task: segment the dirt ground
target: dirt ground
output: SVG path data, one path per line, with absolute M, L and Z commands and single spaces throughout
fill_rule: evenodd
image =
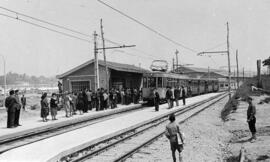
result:
M 250 135 L 246 119 L 247 103 L 241 101 L 237 111 L 229 115 L 228 121 L 224 122 L 221 120 L 220 115 L 221 111 L 228 100 L 228 98 L 224 99 L 220 102 L 184 123 L 185 124 L 180 125 L 180 129 L 185 133 L 185 144 L 183 153 L 182 151 L 183 161 L 186 162 L 237 162 L 239 161 L 238 157 L 242 146 L 247 150 L 247 161 L 270 161 L 270 103 L 258 104 L 262 99 L 270 96 L 261 96 L 259 97 L 254 97 L 257 110 L 257 123 L 258 139 L 253 143 L 249 142 Z M 164 136 L 155 142 L 137 153 L 127 161 L 158 161 L 165 162 L 172 161 L 171 153 L 169 143 L 165 136 Z
M 250 161 L 266 161 L 270 162 L 270 103 L 259 103 L 263 100 L 270 97 L 270 96 L 263 95 L 261 96 L 252 96 L 257 112 L 256 116 L 257 140 L 252 144 L 249 139 L 250 139 L 251 135 L 249 131 L 246 117 L 246 113 L 248 105 L 246 102 L 240 101 L 237 111 L 229 115 L 229 121 L 225 122 L 225 129 L 232 133 L 232 137 L 229 142 L 228 149 L 231 154 L 228 161 L 235 161 L 236 157 L 239 153 L 239 151 L 243 146 L 246 150 L 246 158 Z
M 227 154 L 227 146 L 226 141 L 229 141 L 232 136 L 227 130 L 224 130 L 224 124 L 220 117 L 220 113 L 225 104 L 228 100 L 228 96 L 220 102 L 214 105 L 210 108 L 205 110 L 195 117 L 192 118 L 180 126 L 181 131 L 184 132 L 185 142 L 184 149 L 182 153 L 183 159 L 184 162 L 212 162 L 221 161 L 230 155 Z M 153 143 L 147 147 L 142 149 L 131 158 L 126 161 L 139 162 L 137 161 L 146 162 L 166 162 L 173 161 L 171 156 L 171 152 L 169 142 L 167 138 L 164 136 L 158 140 Z M 178 155 L 177 158 L 178 161 Z

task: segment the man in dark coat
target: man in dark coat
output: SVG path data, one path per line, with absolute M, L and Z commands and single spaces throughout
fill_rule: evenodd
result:
M 14 94 L 15 94 L 14 90 L 12 90 L 9 92 L 10 96 L 5 99 L 5 106 L 7 110 L 7 128 L 14 128 L 15 126 L 15 118 L 16 106 L 17 102 L 15 97 Z
M 179 87 L 178 87 L 174 89 L 174 94 L 175 98 L 176 106 L 179 106 L 180 92 L 180 91 Z
M 134 90 L 134 104 L 138 104 L 138 92 L 136 88 Z
M 158 94 L 157 89 L 154 89 L 153 93 L 154 95 L 154 101 L 155 111 L 159 111 L 159 107 L 160 99 L 159 92 Z
M 58 83 L 59 94 L 62 94 L 63 90 L 62 89 L 62 84 L 59 80 Z
M 86 89 L 82 91 L 83 98 L 84 104 L 83 111 L 84 113 L 88 113 L 88 100 L 86 92 Z
M 104 92 L 104 90 L 105 89 L 101 88 L 99 94 L 100 106 L 100 110 L 104 110 L 105 106 L 104 103 L 105 99 L 104 101 L 104 94 L 103 96 Z
M 17 103 L 16 104 L 15 120 L 15 126 L 21 126 L 19 123 L 20 116 L 21 102 L 20 104 L 19 90 L 15 90 L 15 98 Z
M 117 104 L 118 100 L 117 102 L 118 98 L 117 91 L 114 89 L 112 93 L 113 97 L 113 107 L 116 108 L 117 108 Z
M 182 86 L 182 93 L 183 105 L 187 104 L 186 103 L 185 98 L 186 100 L 186 92 L 184 86 Z
M 166 97 L 168 104 L 168 108 L 170 108 L 168 109 L 173 108 L 173 94 L 171 88 L 172 87 L 167 87 L 166 96 Z

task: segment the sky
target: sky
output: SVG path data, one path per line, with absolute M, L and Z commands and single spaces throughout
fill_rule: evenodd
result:
M 256 71 L 256 60 L 260 59 L 264 60 L 270 56 L 270 23 L 269 19 L 270 15 L 270 2 L 266 0 L 255 1 L 253 0 L 209 0 L 207 1 L 195 0 L 103 0 L 103 1 L 154 29 L 173 40 L 193 50 L 188 50 L 165 39 L 107 7 L 96 0 L 0 0 L 0 6 L 37 18 L 73 29 L 92 36 L 95 30 L 100 36 L 100 19 L 103 18 L 104 34 L 105 38 L 121 44 L 130 45 L 136 45 L 136 47 L 113 50 L 106 50 L 107 60 L 122 63 L 131 64 L 149 69 L 153 59 L 162 59 L 167 60 L 171 67 L 176 48 L 179 52 L 179 60 L 180 64 L 191 64 L 196 67 L 210 67 L 210 69 L 218 69 L 223 66 L 227 66 L 227 56 L 216 54 L 210 56 L 198 56 L 197 53 L 203 51 L 222 51 L 226 50 L 226 22 L 229 22 L 229 35 L 231 59 L 231 65 L 236 65 L 235 53 L 238 48 L 239 66 L 242 70 L 243 66 L 248 71 Z M 19 15 L 18 17 L 26 20 L 89 40 L 90 42 L 83 41 L 46 30 L 23 22 L 18 20 L 8 18 L 0 15 L 0 54 L 4 56 L 6 60 L 6 70 L 19 73 L 24 73 L 38 76 L 42 75 L 47 76 L 54 76 L 65 72 L 93 58 L 94 54 L 93 37 L 87 37 L 43 24 L 37 22 Z M 0 13 L 16 17 L 16 14 L 0 9 Z M 0 56 L 0 73 L 2 73 L 3 66 L 3 62 Z M 105 41 L 107 47 L 116 45 Z M 101 40 L 98 38 L 98 47 L 101 47 Z M 101 52 L 98 57 L 103 60 L 103 56 Z

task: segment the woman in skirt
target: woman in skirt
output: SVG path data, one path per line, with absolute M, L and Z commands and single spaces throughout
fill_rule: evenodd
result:
M 51 111 L 52 120 L 58 120 L 56 118 L 58 106 L 56 105 L 58 104 L 57 97 L 55 93 L 54 94 L 53 92 L 52 97 L 50 101 L 50 105 Z
M 44 93 L 41 98 L 41 117 L 43 120 L 43 122 L 47 122 L 48 121 L 47 117 L 49 114 L 49 105 L 47 97 L 47 93 Z

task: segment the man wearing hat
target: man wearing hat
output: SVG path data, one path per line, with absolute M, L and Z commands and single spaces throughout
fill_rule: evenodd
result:
M 16 106 L 16 102 L 17 102 L 14 95 L 15 94 L 14 90 L 10 90 L 10 93 L 9 91 L 10 96 L 8 96 L 5 100 L 5 106 L 7 110 L 7 128 L 14 128 L 15 126 L 15 118 Z
M 19 124 L 20 112 L 21 106 L 19 94 L 19 90 L 15 90 L 15 94 L 16 104 L 15 119 L 15 126 L 22 126 Z

